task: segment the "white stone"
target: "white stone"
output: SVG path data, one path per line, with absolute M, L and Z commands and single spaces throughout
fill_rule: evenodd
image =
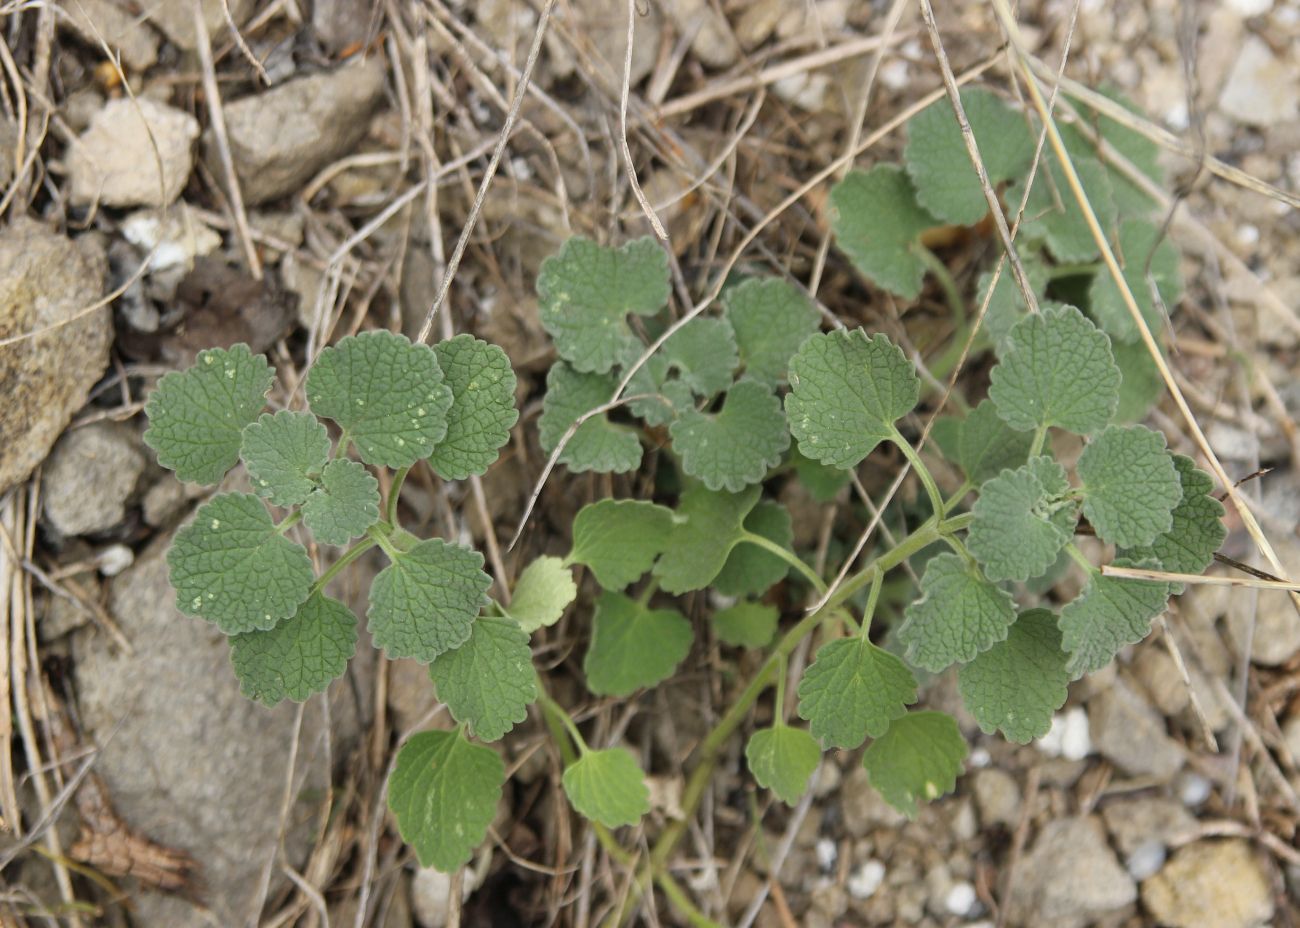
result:
M 965 916 L 970 912 L 977 902 L 977 896 L 975 888 L 969 882 L 957 882 L 951 888 L 945 897 L 944 906 L 949 913 L 956 916 Z
M 819 868 L 823 871 L 830 871 L 834 866 L 838 856 L 838 850 L 836 844 L 832 839 L 823 837 L 816 842 L 814 849 Z
M 886 869 L 884 864 L 875 860 L 867 860 L 848 878 L 847 887 L 850 895 L 854 898 L 860 900 L 869 899 L 879 888 L 885 879 Z
M 1300 77 L 1293 66 L 1276 58 L 1269 46 L 1257 36 L 1248 36 L 1242 43 L 1238 54 L 1219 97 L 1219 110 L 1240 123 L 1264 127 L 1294 119 L 1300 110 Z
M 140 206 L 164 207 L 176 199 L 186 184 L 193 165 L 193 144 L 199 133 L 199 124 L 190 114 L 145 97 L 109 100 L 94 116 L 88 128 L 72 145 L 67 156 L 67 168 L 71 181 L 70 198 L 75 203 L 117 207 Z
M 1191 771 L 1184 771 L 1177 781 L 1176 786 L 1180 802 L 1189 807 L 1196 807 L 1201 805 L 1210 797 L 1212 790 L 1212 784 L 1207 778 Z
M 423 868 L 418 871 L 412 881 L 411 888 L 412 909 L 415 920 L 423 928 L 444 928 L 447 924 L 447 917 L 451 893 L 451 877 L 432 868 Z
M 1249 18 L 1266 14 L 1274 7 L 1274 0 L 1227 0 L 1227 6 L 1236 13 L 1244 18 Z
M 1036 744 L 1041 752 L 1053 757 L 1060 757 L 1072 761 L 1082 760 L 1092 752 L 1091 737 L 1089 733 L 1089 721 L 1086 713 L 1081 707 L 1074 707 L 1063 713 L 1057 713 L 1054 717 L 1048 734 L 1037 740 Z
M 124 544 L 113 544 L 101 551 L 97 558 L 97 565 L 100 573 L 106 577 L 113 577 L 130 567 L 134 562 L 134 552 Z
M 133 244 L 149 253 L 148 271 L 157 272 L 178 268 L 188 270 L 192 268 L 195 258 L 210 254 L 222 245 L 222 237 L 203 223 L 186 203 L 180 202 L 161 213 L 155 210 L 142 210 L 127 217 L 121 225 L 123 236 Z
M 1148 841 L 1138 846 L 1127 858 L 1125 862 L 1126 870 L 1135 881 L 1142 882 L 1159 872 L 1166 859 L 1166 849 L 1163 843 L 1156 841 Z

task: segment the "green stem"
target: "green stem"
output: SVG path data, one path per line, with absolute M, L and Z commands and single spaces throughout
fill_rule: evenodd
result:
M 589 748 L 576 726 L 571 716 L 552 698 L 541 688 L 541 682 L 539 677 L 539 702 L 548 721 L 548 726 L 552 726 L 552 734 L 555 735 L 554 722 L 559 722 L 562 731 L 567 732 L 573 746 L 578 748 L 581 755 L 589 754 Z M 564 746 L 565 740 L 557 737 L 557 743 L 560 744 L 562 756 L 565 756 Z M 571 756 L 565 757 L 566 766 L 574 760 Z
M 954 493 L 946 499 L 943 505 L 943 512 L 946 515 L 961 502 L 968 493 L 974 489 L 974 485 L 968 478 Z
M 309 595 L 323 590 L 334 577 L 349 565 L 375 546 L 376 542 L 372 537 L 364 537 L 350 548 L 323 572 L 321 576 L 313 583 Z
M 1042 424 L 1036 429 L 1030 451 L 1029 456 L 1032 458 L 1040 455 L 1047 437 L 1049 428 L 1047 424 Z
M 1099 262 L 1089 262 L 1087 263 L 1059 264 L 1052 267 L 1048 270 L 1048 280 L 1052 281 L 1067 277 L 1096 273 L 1102 269 L 1104 265 Z
M 903 453 L 922 482 L 929 498 L 932 510 L 936 517 L 941 517 L 944 511 L 944 501 L 936 482 L 917 451 L 902 435 L 896 428 L 891 427 L 893 433 L 891 439 Z
M 1097 570 L 1080 550 L 1071 542 L 1066 544 L 1065 549 L 1071 558 L 1085 570 L 1089 573 L 1095 573 Z
M 646 607 L 652 597 L 659 588 L 659 582 L 657 578 L 652 577 L 638 596 L 637 602 L 642 608 Z
M 824 594 L 826 590 L 826 585 L 813 569 L 792 552 L 781 545 L 765 537 L 752 532 L 742 530 L 740 537 L 740 542 L 753 544 L 775 555 L 800 572 L 820 594 Z
M 884 572 L 876 571 L 873 575 L 867 603 L 863 613 L 863 619 L 859 634 L 865 637 L 869 631 L 874 615 L 883 582 Z
M 954 319 L 955 326 L 959 329 L 964 329 L 966 317 L 965 303 L 956 282 L 948 268 L 931 250 L 920 244 L 915 244 L 912 251 L 935 277 L 941 288 Z
M 401 553 L 394 545 L 384 529 L 390 528 L 386 523 L 378 523 L 367 529 L 367 537 L 373 540 L 384 552 L 391 561 L 397 561 Z
M 775 726 L 779 727 L 785 724 L 785 703 L 788 669 L 788 657 L 782 656 L 778 662 L 776 674 L 776 697 L 774 707 L 774 718 Z
M 292 513 L 288 516 L 275 527 L 278 534 L 283 535 L 302 520 L 303 516 L 301 510 Z
M 385 511 L 386 520 L 391 524 L 396 525 L 397 521 L 396 516 L 397 507 L 401 489 L 411 467 L 407 466 L 398 469 L 394 474 L 386 502 Z

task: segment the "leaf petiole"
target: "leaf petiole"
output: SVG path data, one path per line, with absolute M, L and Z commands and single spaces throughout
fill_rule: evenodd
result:
M 932 474 L 922 460 L 919 454 L 907 439 L 900 433 L 896 427 L 891 426 L 890 440 L 896 445 L 908 460 L 925 488 L 934 514 L 940 517 L 945 511 L 945 503 Z
M 395 471 L 388 494 L 385 507 L 385 520 L 395 526 L 397 522 L 396 515 L 401 489 L 410 470 L 410 466 L 399 468 Z
M 811 567 L 791 551 L 768 538 L 743 529 L 739 537 L 739 543 L 749 543 L 761 548 L 775 555 L 795 569 L 816 589 L 819 594 L 824 594 L 827 588 L 824 582 Z
M 303 517 L 301 510 L 296 510 L 276 525 L 276 532 L 280 535 L 286 534 L 290 529 L 301 521 Z

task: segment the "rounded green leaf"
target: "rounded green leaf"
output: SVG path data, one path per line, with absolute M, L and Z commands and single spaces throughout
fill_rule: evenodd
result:
M 842 488 L 852 480 L 852 474 L 842 469 L 830 466 L 809 458 L 802 453 L 797 446 L 791 448 L 789 460 L 795 471 L 798 480 L 816 502 L 827 503 L 834 501 Z
M 824 746 L 852 750 L 869 736 L 878 737 L 885 732 L 892 720 L 904 714 L 907 706 L 917 700 L 916 678 L 899 658 L 871 643 L 864 635 L 830 641 L 820 648 L 813 663 L 804 674 L 798 688 L 798 715 L 809 722 L 812 735 Z
M 246 344 L 237 344 L 228 349 L 211 349 L 199 352 L 193 366 L 183 372 L 170 372 L 161 378 L 144 407 L 150 424 L 142 439 L 157 452 L 160 465 L 175 471 L 180 480 L 204 484 L 217 484 L 238 459 L 243 429 L 258 417 L 275 376 L 264 355 L 253 355 Z
M 369 595 L 368 626 L 376 647 L 383 648 L 390 658 L 408 657 L 427 663 L 445 652 L 459 647 L 469 639 L 474 621 L 486 599 L 491 580 L 482 570 L 483 558 L 478 552 L 436 538 L 419 542 L 406 552 L 399 552 L 391 564 L 374 577 Z
M 760 486 L 752 486 L 738 493 L 711 491 L 699 484 L 691 486 L 681 495 L 668 544 L 654 567 L 654 574 L 666 592 L 676 594 L 702 589 L 712 583 L 724 566 L 732 550 L 742 537 L 744 521 L 757 502 L 761 491 Z
M 690 651 L 693 635 L 690 622 L 674 609 L 652 609 L 619 593 L 605 592 L 599 601 L 593 622 L 593 635 L 583 664 L 589 690 L 596 695 L 627 696 L 639 689 L 655 685 L 670 676 Z
M 462 480 L 473 475 L 482 475 L 497 459 L 500 449 L 508 442 L 510 431 L 519 417 L 514 400 L 516 378 L 508 357 L 500 347 L 462 333 L 433 347 L 453 399 L 447 414 L 447 432 L 429 458 L 430 466 L 446 480 Z
M 1173 526 L 1173 511 L 1183 497 L 1181 481 L 1163 435 L 1145 426 L 1111 426 L 1087 444 L 1075 467 L 1084 493 L 1083 511 L 1101 539 L 1119 545 L 1129 547 L 1149 544 Z
M 782 724 L 755 731 L 747 743 L 745 752 L 748 766 L 756 781 L 762 786 L 769 789 L 787 805 L 794 806 L 806 790 L 820 760 L 821 752 L 816 740 L 807 731 Z
M 956 662 L 966 662 L 1006 638 L 1009 627 L 1015 619 L 1015 606 L 1011 595 L 982 576 L 978 569 L 953 552 L 943 552 L 928 560 L 920 585 L 923 596 L 905 609 L 905 621 L 898 631 L 899 640 L 907 646 L 907 659 L 915 665 L 933 672 L 939 672 Z
M 507 612 L 525 633 L 531 633 L 544 626 L 551 626 L 559 620 L 568 606 L 577 597 L 577 588 L 570 569 L 559 557 L 543 556 L 536 559 L 526 567 L 517 580 Z
M 337 459 L 326 465 L 321 475 L 321 486 L 313 491 L 304 502 L 302 508 L 304 520 L 318 542 L 333 545 L 345 545 L 352 539 L 362 534 L 379 519 L 379 501 L 378 481 L 360 463 L 347 459 Z
M 1054 156 L 1045 155 L 1026 206 L 1021 231 L 1022 238 L 1045 239 L 1054 257 L 1061 262 L 1085 262 L 1098 258 L 1099 249 L 1068 182 L 1065 173 Z M 1084 191 L 1103 229 L 1112 229 L 1116 223 L 1117 211 L 1110 177 L 1105 167 L 1093 158 L 1076 155 L 1072 159 Z M 1005 198 L 1006 202 L 1018 205 L 1022 199 L 1024 179 L 1008 188 Z
M 1111 344 L 1115 360 L 1121 372 L 1121 381 L 1119 399 L 1114 421 L 1122 424 L 1142 421 L 1165 392 L 1165 383 L 1145 344 L 1140 342 L 1130 343 L 1116 341 Z
M 881 442 L 897 434 L 893 423 L 913 409 L 919 399 L 919 377 L 901 349 L 882 334 L 868 336 L 862 328 L 815 335 L 804 342 L 791 361 L 789 374 L 792 390 L 785 401 L 789 427 L 805 456 L 829 465 L 846 469 L 856 466 Z
M 1223 520 L 1225 511 L 1221 502 L 1212 495 L 1213 479 L 1206 473 L 1196 468 L 1192 459 L 1182 455 L 1172 455 L 1180 481 L 1182 496 L 1172 515 L 1172 524 L 1169 530 L 1160 534 L 1148 545 L 1119 551 L 1123 556 L 1136 560 L 1153 560 L 1161 570 L 1178 573 L 1199 574 L 1213 562 L 1215 553 L 1226 538 L 1227 530 Z M 1181 586 L 1174 592 L 1181 592 Z
M 1003 270 L 999 276 L 980 330 L 989 337 L 996 351 L 1001 353 L 1004 340 L 1016 323 L 1026 316 L 1028 309 L 1024 296 L 1009 263 L 1004 263 Z M 1051 276 L 1045 257 L 1041 252 L 1025 247 L 1019 253 L 1021 264 L 1030 285 L 1041 306 Z M 992 271 L 985 271 L 978 277 L 975 304 L 977 308 L 983 304 L 992 280 Z
M 1000 363 L 992 370 L 989 396 L 1003 420 L 1014 429 L 1027 431 L 1052 425 L 1084 436 L 1103 429 L 1113 416 L 1118 402 L 1120 374 L 1112 356 L 1109 338 L 1072 306 L 1047 307 L 1039 314 L 1026 317 L 1011 330 Z
M 470 860 L 474 849 L 483 841 L 495 815 L 505 781 L 504 763 L 492 749 L 470 743 L 457 731 L 429 731 L 415 734 L 401 747 L 387 790 L 388 806 L 395 815 L 402 839 L 414 849 L 420 864 L 449 874 Z
M 644 774 L 631 753 L 621 748 L 585 751 L 578 760 L 565 769 L 562 779 L 562 786 L 573 808 L 586 818 L 610 828 L 636 824 L 650 809 L 649 791 L 644 781 Z
M 753 602 L 741 602 L 714 613 L 711 620 L 715 633 L 720 641 L 726 644 L 739 647 L 762 648 L 770 644 L 777 628 L 779 613 L 775 606 Z
M 749 542 L 743 541 L 732 549 L 722 569 L 713 580 L 712 587 L 724 596 L 739 597 L 760 595 L 787 576 L 790 566 L 788 562 L 767 550 Z M 745 531 L 761 536 L 788 550 L 793 540 L 792 520 L 788 509 L 772 500 L 761 500 L 744 520 Z
M 1061 649 L 1061 634 L 1054 615 L 1046 609 L 1034 609 L 1021 614 L 1011 628 L 1006 639 L 979 655 L 959 671 L 958 682 L 964 705 L 986 734 L 1001 730 L 1008 740 L 1024 745 L 1048 733 L 1053 715 L 1066 701 L 1070 677 L 1066 667 L 1067 656 Z
M 1121 261 L 1123 276 L 1150 331 L 1158 335 L 1166 325 L 1160 306 L 1154 301 L 1148 279 L 1153 280 L 1165 309 L 1171 312 L 1182 291 L 1179 251 L 1162 235 L 1162 229 L 1147 220 L 1128 220 L 1121 225 L 1116 256 Z M 1141 336 L 1115 281 L 1105 269 L 1095 274 L 1089 293 L 1089 308 L 1101 328 L 1119 342 L 1138 342 Z
M 307 597 L 314 577 L 306 549 L 281 535 L 262 502 L 251 494 L 228 493 L 215 496 L 197 510 L 194 520 L 177 532 L 167 556 L 171 583 L 176 590 L 178 610 L 210 621 L 228 635 L 257 630 L 268 630 L 293 615 Z
M 673 531 L 673 512 L 669 509 L 647 501 L 604 499 L 581 508 L 573 523 L 573 546 L 568 561 L 587 565 L 603 588 L 619 592 L 638 579 L 653 566 L 655 560 L 666 548 Z
M 955 789 L 957 777 L 961 774 L 968 748 L 954 719 L 941 712 L 922 711 L 909 713 L 894 721 L 887 732 L 872 743 L 864 753 L 862 762 L 871 784 L 889 804 L 910 818 L 916 816 L 918 801 L 932 801 Z
M 906 299 L 913 299 L 920 293 L 926 266 L 914 251 L 923 231 L 943 223 L 918 204 L 912 183 L 900 166 L 880 163 L 868 171 L 853 171 L 833 187 L 830 195 L 831 223 L 837 245 L 864 276 L 881 288 Z
M 666 340 L 659 350 L 669 372 L 675 372 L 694 394 L 707 398 L 714 396 L 729 386 L 739 361 L 736 339 L 730 325 L 723 318 L 699 317 L 690 321 Z M 633 361 L 642 351 L 633 351 L 628 356 Z
M 617 385 L 613 379 L 601 374 L 582 373 L 562 362 L 554 365 L 548 373 L 546 394 L 538 427 L 542 448 L 549 453 L 557 447 L 571 425 L 584 414 L 610 400 Z M 635 470 L 641 463 L 642 449 L 637 433 L 626 426 L 613 424 L 606 414 L 588 419 L 579 427 L 564 447 L 558 460 L 575 473 L 593 470 L 604 473 L 623 473 Z
M 724 489 L 735 492 L 762 481 L 770 469 L 778 464 L 790 441 L 780 400 L 765 386 L 755 381 L 743 380 L 728 390 L 720 412 L 714 414 L 701 412 L 693 408 L 683 411 L 670 428 L 674 449 L 681 457 L 683 471 L 702 481 L 711 491 Z
M 248 632 L 232 636 L 230 640 L 232 664 L 245 696 L 270 706 L 287 698 L 301 703 L 315 693 L 323 692 L 331 682 L 346 671 L 348 661 L 354 653 L 357 640 L 357 621 L 351 610 L 337 600 L 315 593 L 304 602 L 293 616 L 269 630 Z
M 248 471 L 255 492 L 277 506 L 289 506 L 301 504 L 316 486 L 316 480 L 328 461 L 331 445 L 327 430 L 312 414 L 283 410 L 273 414 L 264 414 L 243 430 L 240 455 Z
M 985 399 L 960 422 L 956 451 L 957 459 L 970 481 L 977 486 L 1007 469 L 1015 469 L 1026 462 L 1033 443 L 1033 434 L 1010 428 L 1000 417 L 993 402 Z
M 334 420 L 345 430 L 365 463 L 392 468 L 407 467 L 428 456 L 447 433 L 447 413 L 453 401 L 452 391 L 446 383 L 435 352 L 427 346 L 412 343 L 404 336 L 386 331 L 372 331 L 341 339 L 337 345 L 323 349 L 307 375 L 306 391 L 313 413 Z
M 485 616 L 474 621 L 469 639 L 457 649 L 439 655 L 430 666 L 430 675 L 436 687 L 437 695 L 458 722 L 467 723 L 475 736 L 486 741 L 496 741 L 527 717 L 527 708 L 538 697 L 537 674 L 533 666 L 528 634 L 514 620 Z
M 1104 668 L 1124 646 L 1140 641 L 1149 633 L 1152 620 L 1164 610 L 1170 593 L 1168 583 L 1110 577 L 1093 570 L 1081 594 L 1062 609 L 1058 623 L 1062 633 L 1062 647 L 1070 655 L 1066 670 L 1075 678 Z M 1148 563 L 1119 558 L 1114 562 L 1118 566 L 1154 566 Z
M 726 320 L 734 331 L 745 376 L 771 387 L 775 387 L 785 382 L 789 360 L 807 338 L 817 333 L 819 328 L 819 315 L 810 298 L 788 281 L 779 278 L 755 279 L 747 280 L 725 291 L 723 297 Z
M 1004 470 L 1001 475 L 985 482 L 972 509 L 973 517 L 967 539 L 967 547 L 981 565 L 987 578 L 995 583 L 1006 580 L 1023 581 L 1040 576 L 1048 571 L 1073 535 L 1077 519 L 1077 504 L 1066 496 L 1069 486 L 1064 468 L 1050 458 L 1038 456 L 1016 470 Z

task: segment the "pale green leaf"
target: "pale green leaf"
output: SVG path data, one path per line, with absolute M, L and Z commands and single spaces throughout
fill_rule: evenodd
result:
M 652 609 L 619 593 L 605 592 L 598 602 L 594 618 L 592 639 L 583 662 L 589 690 L 596 695 L 626 696 L 642 688 L 652 686 L 669 677 L 690 651 L 693 635 L 690 622 L 674 609 Z
M 1172 312 L 1182 292 L 1179 251 L 1163 236 L 1160 228 L 1147 220 L 1128 220 L 1121 225 L 1115 255 L 1121 264 L 1123 276 L 1150 331 L 1158 336 L 1167 325 L 1160 306 L 1153 298 L 1150 281 L 1155 283 L 1164 310 Z M 1089 308 L 1102 330 L 1119 342 L 1139 342 L 1142 337 L 1113 277 L 1103 268 L 1094 277 L 1089 293 Z
M 842 488 L 852 480 L 851 472 L 812 459 L 803 454 L 795 443 L 790 450 L 789 459 L 799 481 L 817 503 L 828 503 L 834 501 Z
M 931 672 L 940 672 L 955 662 L 966 662 L 1006 637 L 1008 629 L 1015 618 L 1015 607 L 1011 595 L 992 583 L 954 552 L 943 552 L 928 560 L 920 583 L 922 596 L 905 609 L 905 621 L 898 631 L 899 640 L 907 646 L 907 660 Z
M 711 491 L 702 485 L 694 484 L 687 488 L 680 498 L 668 544 L 654 567 L 654 573 L 666 593 L 679 594 L 707 587 L 723 568 L 732 549 L 741 539 L 744 521 L 757 502 L 761 491 L 760 486 L 752 486 L 739 493 Z
M 893 423 L 913 409 L 919 399 L 919 377 L 901 349 L 882 334 L 868 336 L 862 328 L 815 335 L 806 340 L 790 362 L 791 392 L 785 400 L 790 429 L 805 457 L 848 470 L 864 459 L 879 443 L 897 434 Z
M 723 643 L 739 647 L 759 648 L 766 647 L 774 636 L 780 616 L 776 607 L 764 603 L 750 602 L 740 602 L 715 613 L 711 619 L 715 634 Z
M 392 468 L 407 467 L 428 456 L 447 433 L 447 413 L 453 402 L 452 391 L 445 381 L 436 353 L 426 345 L 411 343 L 405 336 L 381 330 L 346 337 L 321 352 L 307 375 L 306 391 L 313 413 L 336 421 L 345 431 L 365 463 Z
M 1165 383 L 1145 344 L 1141 342 L 1112 342 L 1112 349 L 1116 363 L 1121 372 L 1119 399 L 1114 421 L 1124 424 L 1138 422 L 1144 419 L 1164 393 Z
M 666 548 L 673 531 L 673 512 L 669 509 L 647 501 L 605 499 L 583 507 L 573 522 L 573 545 L 568 561 L 588 565 L 603 588 L 618 592 L 638 579 L 653 566 L 655 560 Z
M 994 402 L 986 399 L 973 409 L 961 423 L 957 440 L 957 460 L 970 481 L 977 486 L 1007 469 L 1015 469 L 1026 462 L 1033 443 L 1033 434 L 1015 430 L 1006 424 L 998 414 Z
M 721 594 L 734 597 L 755 596 L 761 594 L 786 577 L 790 565 L 778 556 L 752 543 L 742 542 L 733 548 L 722 569 L 714 579 L 711 586 Z M 761 500 L 744 520 L 744 530 L 765 538 L 788 550 L 794 537 L 790 512 L 783 506 L 771 500 Z
M 329 459 L 331 445 L 327 430 L 312 414 L 283 410 L 273 414 L 263 414 L 243 430 L 240 455 L 248 471 L 254 491 L 277 506 L 291 506 L 301 504 L 316 486 L 320 474 Z
M 542 324 L 553 338 L 559 354 L 579 372 L 607 373 L 620 359 L 634 337 L 626 318 L 628 314 L 651 315 L 666 306 L 670 292 L 667 252 L 651 236 L 638 239 L 617 248 L 605 248 L 582 236 L 568 239 L 559 251 L 543 262 L 537 284 Z
M 170 372 L 161 378 L 144 407 L 150 424 L 142 439 L 157 452 L 160 465 L 175 471 L 180 480 L 204 484 L 217 484 L 238 459 L 243 429 L 255 420 L 265 404 L 265 398 L 276 375 L 263 355 L 253 355 L 246 344 L 237 344 L 229 349 L 211 349 L 199 352 L 194 365 L 184 371 Z
M 853 171 L 832 188 L 830 198 L 832 227 L 837 245 L 860 272 L 879 287 L 908 300 L 919 295 L 926 267 L 914 251 L 923 232 L 942 223 L 918 204 L 912 183 L 900 166 L 880 163 L 868 171 Z
M 1009 262 L 1005 262 L 994 289 L 981 329 L 1000 354 L 1005 339 L 1017 322 L 1028 314 L 1028 307 Z M 1026 247 L 1019 250 L 1021 264 L 1034 294 L 1041 304 L 1050 278 L 1048 267 L 1041 252 Z M 978 278 L 975 304 L 976 308 L 982 305 L 992 281 L 992 271 L 985 271 Z
M 713 397 L 727 388 L 739 363 L 737 343 L 730 325 L 723 319 L 710 317 L 699 317 L 688 322 L 670 337 L 659 350 L 665 361 L 669 372 L 675 372 L 693 393 L 706 398 Z
M 1053 153 L 1044 153 L 1025 211 L 1020 235 L 1030 239 L 1044 238 L 1054 257 L 1060 262 L 1085 262 L 1098 258 L 1099 250 L 1069 185 L 1065 174 Z M 1107 170 L 1097 160 L 1076 155 L 1072 160 L 1084 191 L 1104 231 L 1113 229 L 1117 215 L 1112 186 Z M 1006 194 L 1006 202 L 1018 205 L 1022 199 L 1024 183 L 1023 179 L 1010 187 Z
M 1149 633 L 1152 620 L 1164 610 L 1170 589 L 1166 583 L 1109 577 L 1093 570 L 1081 594 L 1062 609 L 1059 620 L 1063 649 L 1071 655 L 1066 668 L 1075 678 L 1104 668 L 1124 646 L 1140 641 Z M 1131 560 L 1120 558 L 1115 561 L 1116 566 L 1135 566 Z M 1136 566 L 1155 566 L 1140 561 Z
M 986 734 L 1001 730 L 1008 740 L 1024 745 L 1046 734 L 1050 729 L 1053 715 L 1066 701 L 1070 676 L 1066 669 L 1067 656 L 1061 649 L 1061 634 L 1054 615 L 1046 609 L 1032 609 L 1020 615 L 1010 630 L 1007 639 L 979 655 L 959 671 L 959 687 L 964 705 Z
M 447 432 L 429 458 L 430 464 L 439 475 L 448 480 L 462 480 L 473 475 L 482 475 L 495 462 L 519 416 L 514 401 L 516 379 L 508 357 L 502 348 L 462 333 L 433 347 L 453 398 L 447 414 Z
M 1078 513 L 1077 503 L 1067 497 L 1069 486 L 1064 468 L 1048 457 L 1036 457 L 1014 471 L 1006 470 L 980 487 L 979 496 L 972 509 L 973 517 L 967 539 L 967 547 L 981 565 L 987 578 L 995 582 L 1007 580 L 1023 581 L 1046 574 L 1073 535 Z
M 807 731 L 782 724 L 754 732 L 747 743 L 745 752 L 749 769 L 759 785 L 770 790 L 787 805 L 794 806 L 806 790 L 820 760 L 821 752 L 816 740 Z
M 612 378 L 601 374 L 581 373 L 561 361 L 551 368 L 547 377 L 547 390 L 538 426 L 541 445 L 549 454 L 557 447 L 570 426 L 584 414 L 610 400 L 617 385 Z M 558 460 L 575 473 L 589 471 L 621 473 L 633 471 L 641 464 L 642 448 L 636 432 L 626 426 L 613 424 L 605 413 L 586 420 L 567 442 Z
M 1164 171 L 1159 161 L 1160 146 L 1149 137 L 1088 108 L 1080 107 L 1080 111 L 1087 124 L 1098 131 L 1104 140 L 1159 188 L 1164 186 Z M 1134 182 L 1116 165 L 1106 164 L 1115 200 L 1121 217 L 1149 215 L 1159 204 Z M 1097 149 L 1074 124 L 1060 122 L 1059 127 L 1067 148 L 1074 154 L 1105 160 L 1105 154 Z M 1121 94 L 1103 86 L 1101 93 L 1139 116 L 1144 115 L 1140 109 Z
M 1221 502 L 1212 495 L 1213 481 L 1208 474 L 1196 468 L 1193 460 L 1183 455 L 1172 455 L 1181 485 L 1181 498 L 1172 513 L 1172 524 L 1169 530 L 1158 535 L 1149 545 L 1128 549 L 1121 549 L 1120 554 L 1134 560 L 1153 560 L 1162 571 L 1199 575 L 1213 562 L 1215 553 L 1226 538 L 1227 529 L 1223 521 L 1225 511 Z M 1174 591 L 1181 592 L 1181 585 Z
M 670 427 L 674 450 L 680 455 L 683 469 L 687 474 L 700 480 L 711 490 L 725 489 L 734 492 L 762 481 L 770 468 L 777 465 L 791 442 L 780 400 L 765 386 L 753 380 L 741 380 L 727 392 L 720 411 L 715 414 L 689 409 L 684 411 Z
M 734 331 L 745 376 L 771 387 L 785 382 L 789 360 L 807 338 L 817 333 L 819 326 L 819 315 L 811 300 L 791 283 L 781 278 L 758 278 L 745 281 L 724 293 L 725 318 Z
M 457 731 L 428 731 L 413 735 L 399 750 L 395 768 L 388 784 L 388 805 L 396 817 L 401 838 L 414 849 L 421 865 L 450 873 L 469 861 L 473 851 L 484 839 L 495 815 L 505 781 L 504 764 L 492 749 L 470 743 Z
M 483 558 L 478 552 L 435 538 L 416 543 L 409 551 L 398 553 L 395 559 L 374 578 L 369 595 L 368 626 L 375 646 L 384 649 L 390 658 L 409 657 L 428 663 L 443 653 L 459 647 L 469 639 L 474 621 L 484 603 L 491 580 L 482 570 Z
M 798 715 L 809 722 L 812 734 L 823 746 L 852 750 L 869 736 L 878 737 L 886 731 L 891 721 L 904 714 L 907 706 L 917 701 L 917 683 L 912 673 L 899 658 L 860 636 L 830 641 L 818 650 L 814 661 L 805 672 L 798 688 Z
M 573 808 L 586 818 L 610 828 L 636 824 L 650 809 L 649 794 L 642 771 L 633 755 L 622 747 L 584 752 L 578 760 L 565 769 L 561 784 Z
M 469 639 L 455 650 L 442 653 L 431 664 L 429 670 L 439 700 L 446 704 L 453 717 L 459 722 L 466 723 L 475 736 L 486 741 L 496 741 L 527 717 L 527 707 L 538 698 L 537 674 L 533 666 L 528 634 L 512 619 L 483 616 L 474 621 Z
M 1179 476 L 1162 434 L 1140 425 L 1110 427 L 1087 444 L 1075 467 L 1083 490 L 1083 511 L 1101 539 L 1118 545 L 1130 547 L 1150 544 L 1159 535 L 1169 531 L 1173 523 L 1172 512 L 1183 496 Z
M 281 535 L 263 503 L 254 495 L 230 493 L 217 495 L 198 509 L 193 521 L 177 532 L 167 556 L 171 583 L 177 593 L 177 608 L 182 612 L 204 618 L 229 635 L 256 630 L 269 630 L 294 614 L 307 597 L 313 580 L 312 566 L 304 547 Z
M 358 462 L 347 459 L 337 459 L 326 465 L 321 475 L 321 485 L 308 496 L 302 507 L 304 520 L 317 541 L 324 544 L 345 545 L 352 539 L 362 534 L 379 519 L 379 493 L 377 480 Z
M 271 706 L 287 698 L 300 703 L 312 695 L 324 691 L 332 681 L 344 673 L 357 643 L 357 621 L 351 610 L 337 600 L 315 593 L 304 602 L 293 616 L 269 630 L 248 632 L 232 636 L 230 640 L 232 665 L 240 682 L 241 692 L 249 698 Z
M 544 626 L 551 626 L 559 620 L 568 606 L 577 597 L 577 587 L 570 570 L 560 558 L 551 556 L 540 556 L 527 566 L 517 580 L 507 612 L 525 632 L 531 633 Z
M 872 786 L 895 808 L 910 818 L 916 815 L 918 802 L 934 800 L 955 789 L 957 777 L 962 773 L 968 748 L 954 719 L 942 712 L 921 711 L 909 713 L 893 722 L 886 733 L 871 744 L 864 754 L 862 762 Z

